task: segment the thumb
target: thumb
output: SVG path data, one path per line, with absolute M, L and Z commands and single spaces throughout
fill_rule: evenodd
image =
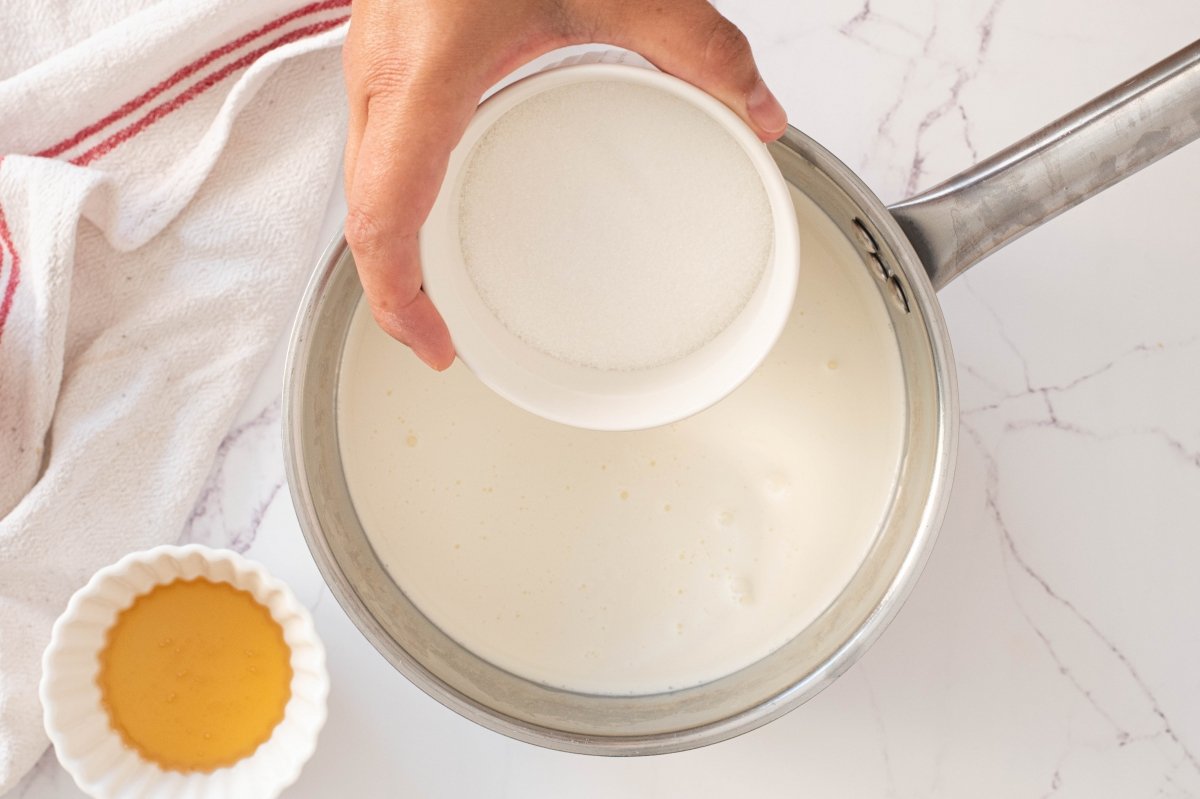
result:
M 749 42 L 739 29 L 725 18 L 705 0 L 679 0 L 669 3 L 647 3 L 642 0 L 629 0 L 616 4 L 605 3 L 607 9 L 596 22 L 600 40 L 638 52 L 663 71 L 687 81 L 718 98 L 734 111 L 766 142 L 782 136 L 787 124 L 787 114 L 764 82 L 755 63 Z

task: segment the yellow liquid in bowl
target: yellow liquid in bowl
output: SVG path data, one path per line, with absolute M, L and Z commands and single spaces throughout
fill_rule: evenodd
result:
M 200 578 L 157 586 L 119 614 L 100 656 L 98 683 L 111 724 L 127 744 L 163 768 L 181 771 L 207 771 L 234 763 L 252 754 L 282 719 L 290 694 L 291 679 L 290 652 L 279 624 L 251 594 L 230 585 Z

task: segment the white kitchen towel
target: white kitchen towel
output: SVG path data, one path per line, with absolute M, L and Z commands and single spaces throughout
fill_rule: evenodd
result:
M 292 313 L 308 273 L 315 233 L 335 177 L 345 127 L 338 47 L 344 38 L 350 0 L 305 3 L 301 0 L 42 0 L 6 3 L 0 14 L 0 794 L 26 773 L 46 746 L 37 694 L 41 657 L 54 619 L 94 571 L 130 551 L 177 540 L 234 414 Z

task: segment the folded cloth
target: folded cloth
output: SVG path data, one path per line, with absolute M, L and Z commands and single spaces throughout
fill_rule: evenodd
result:
M 295 308 L 307 272 L 317 227 L 332 187 L 345 128 L 338 48 L 344 37 L 350 0 L 303 3 L 296 0 L 43 0 L 6 5 L 0 43 L 0 794 L 28 770 L 46 746 L 37 694 L 41 658 L 53 621 L 94 571 L 130 551 L 177 540 L 233 416 Z

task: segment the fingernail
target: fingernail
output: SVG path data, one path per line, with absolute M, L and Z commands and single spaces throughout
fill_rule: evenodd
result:
M 442 371 L 447 367 L 439 362 L 435 354 L 431 352 L 427 352 L 423 347 L 417 346 L 412 346 L 412 351 L 421 361 L 431 368 L 437 371 Z
M 760 76 L 755 85 L 747 97 L 747 112 L 753 122 L 768 134 L 774 136 L 783 132 L 787 125 L 787 116 L 785 111 Z
M 436 371 L 444 371 L 452 365 L 455 358 L 455 354 L 451 345 L 446 341 L 424 335 L 414 335 L 401 339 L 422 362 Z
M 431 349 L 427 350 L 425 346 L 414 346 L 412 349 L 418 358 L 428 366 L 436 371 L 441 372 L 446 370 L 454 363 L 454 355 L 436 351 L 436 349 Z
M 372 312 L 379 326 L 390 336 L 406 346 L 426 365 L 437 371 L 444 371 L 453 365 L 456 355 L 454 348 L 443 322 L 430 305 L 425 302 L 425 308 L 433 314 L 432 327 L 409 315 L 403 316 L 389 310 L 380 310 L 372 306 Z

